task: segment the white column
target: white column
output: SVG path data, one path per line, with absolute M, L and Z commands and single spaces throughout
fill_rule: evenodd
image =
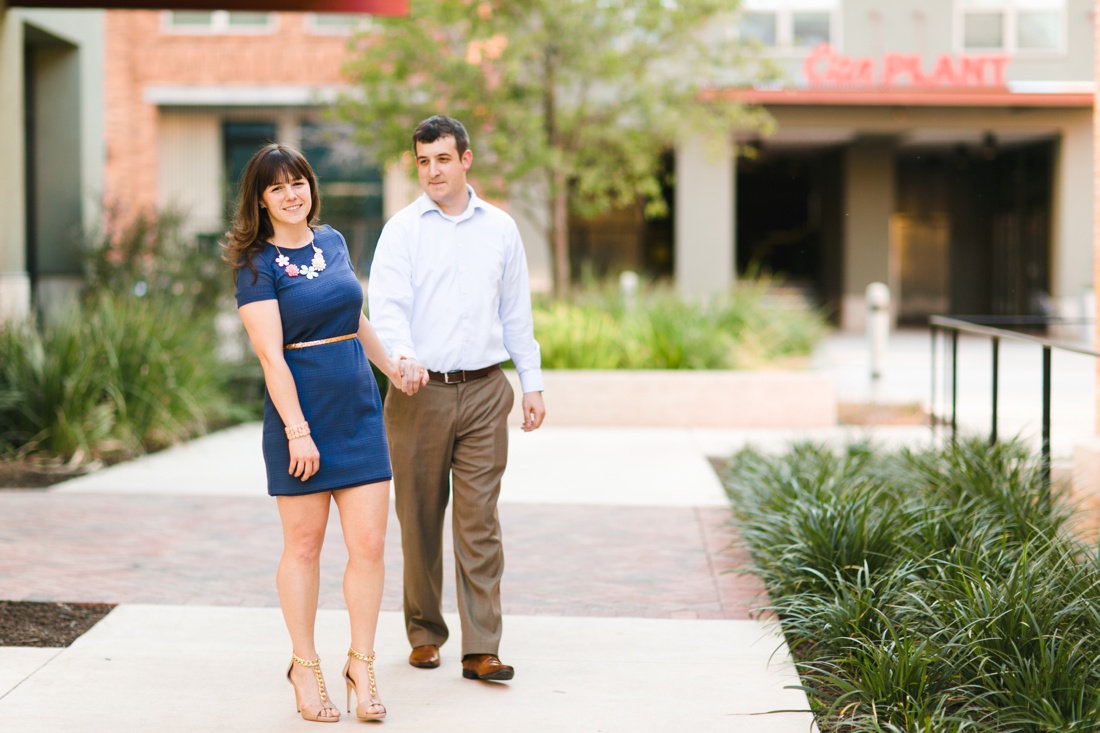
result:
M 1083 306 L 1089 299 L 1085 296 L 1093 287 L 1093 150 L 1092 114 L 1082 113 L 1063 129 L 1057 156 L 1052 202 L 1051 293 L 1059 314 L 1068 317 L 1092 317 L 1094 313 L 1084 313 Z
M 854 142 L 845 152 L 843 243 L 843 293 L 841 307 L 841 328 L 850 331 L 862 331 L 866 326 L 867 305 L 865 299 L 866 287 L 873 282 L 889 282 L 890 219 L 895 208 L 894 145 L 890 140 L 874 139 Z
M 675 281 L 680 293 L 689 297 L 708 296 L 727 292 L 735 279 L 735 161 L 729 141 L 695 137 L 680 144 L 676 151 L 675 176 Z
M 0 169 L 6 172 L 10 186 L 5 184 L 5 195 L 0 196 L 0 262 L 0 319 L 20 318 L 27 315 L 30 309 L 30 282 L 26 267 L 25 234 L 26 193 L 24 188 L 25 150 L 23 119 L 24 114 L 23 71 L 23 42 L 22 25 L 17 11 L 8 10 L 4 0 L 0 0 L 0 99 L 5 100 L 0 106 Z

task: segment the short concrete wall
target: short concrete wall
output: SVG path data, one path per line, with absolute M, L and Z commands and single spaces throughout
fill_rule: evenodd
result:
M 544 370 L 547 425 L 606 427 L 610 426 L 739 428 L 813 428 L 834 426 L 837 422 L 837 404 L 834 384 L 829 376 L 812 372 L 786 371 L 602 370 Z M 516 373 L 508 370 L 507 375 L 517 393 L 512 424 L 521 420 L 521 395 Z

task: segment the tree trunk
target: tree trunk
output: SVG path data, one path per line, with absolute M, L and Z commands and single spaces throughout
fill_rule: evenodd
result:
M 567 295 L 570 287 L 571 273 L 568 243 L 568 191 L 564 172 L 555 172 L 554 177 L 550 229 L 552 248 L 554 260 L 554 286 L 556 295 L 560 297 Z

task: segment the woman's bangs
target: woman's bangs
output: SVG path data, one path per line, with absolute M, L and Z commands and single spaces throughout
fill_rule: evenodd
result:
M 257 178 L 261 191 L 275 184 L 286 184 L 300 179 L 311 180 L 310 172 L 304 158 L 281 149 L 275 149 L 261 158 Z

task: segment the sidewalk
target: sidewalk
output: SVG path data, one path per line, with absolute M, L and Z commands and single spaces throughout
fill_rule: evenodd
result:
M 813 727 L 804 693 L 786 687 L 797 684 L 787 649 L 773 625 L 750 618 L 762 590 L 754 579 L 735 574 L 745 559 L 730 549 L 729 507 L 707 457 L 727 456 L 747 442 L 777 449 L 794 439 L 843 440 L 869 433 L 843 428 L 801 432 L 636 428 L 599 429 L 554 427 L 552 422 L 533 435 L 514 430 L 500 508 L 507 559 L 503 590 L 505 630 L 501 656 L 518 670 L 514 681 L 502 685 L 461 679 L 457 642 L 444 646 L 442 669 L 420 670 L 409 667 L 400 611 L 401 555 L 394 516 L 387 537 L 387 580 L 377 644 L 379 687 L 389 711 L 384 730 L 641 732 L 656 731 L 805 733 Z M 273 584 L 281 533 L 272 500 L 265 495 L 258 425 L 245 425 L 43 491 L 0 491 L 0 598 L 118 603 L 114 611 L 68 649 L 0 648 L 0 731 L 88 732 L 305 731 L 283 676 L 290 652 Z M 339 580 L 345 556 L 334 511 L 322 562 L 318 642 L 329 687 L 338 705 L 345 701 L 339 672 L 348 641 Z M 927 339 L 903 334 L 894 339 L 885 385 L 892 401 L 922 401 L 928 380 Z M 842 399 L 857 401 L 869 397 L 861 341 L 841 335 L 828 340 L 815 358 L 815 368 L 834 375 Z M 931 440 L 927 427 L 877 428 L 870 433 L 879 442 L 914 444 Z M 451 557 L 445 555 L 446 607 L 457 633 Z M 341 725 L 359 724 L 346 713 Z
M 444 667 L 428 671 L 409 667 L 400 611 L 400 548 L 393 516 L 387 539 L 387 581 L 377 645 L 379 686 L 390 712 L 386 730 L 666 731 L 808 731 L 812 720 L 807 710 L 790 662 L 776 628 L 748 616 L 761 591 L 755 580 L 730 573 L 744 563 L 729 547 L 728 506 L 706 456 L 726 455 L 751 436 L 744 431 L 633 429 L 605 430 L 546 428 L 528 436 L 515 430 L 501 511 L 508 561 L 503 590 L 505 629 L 502 657 L 517 668 L 516 680 L 504 686 L 461 679 L 456 644 L 443 646 Z M 15 600 L 59 600 L 120 603 L 119 607 L 68 649 L 0 649 L 0 729 L 16 731 L 301 731 L 289 686 L 281 680 L 289 650 L 272 580 L 280 541 L 277 514 L 264 491 L 257 425 L 245 425 L 42 491 L 0 491 L 0 597 Z M 339 704 L 345 698 L 339 675 L 348 639 L 339 579 L 345 555 L 334 515 L 322 560 L 322 588 L 317 632 L 328 684 Z M 447 558 L 445 606 L 456 626 L 452 562 Z M 750 437 L 780 444 L 794 435 L 775 432 Z

